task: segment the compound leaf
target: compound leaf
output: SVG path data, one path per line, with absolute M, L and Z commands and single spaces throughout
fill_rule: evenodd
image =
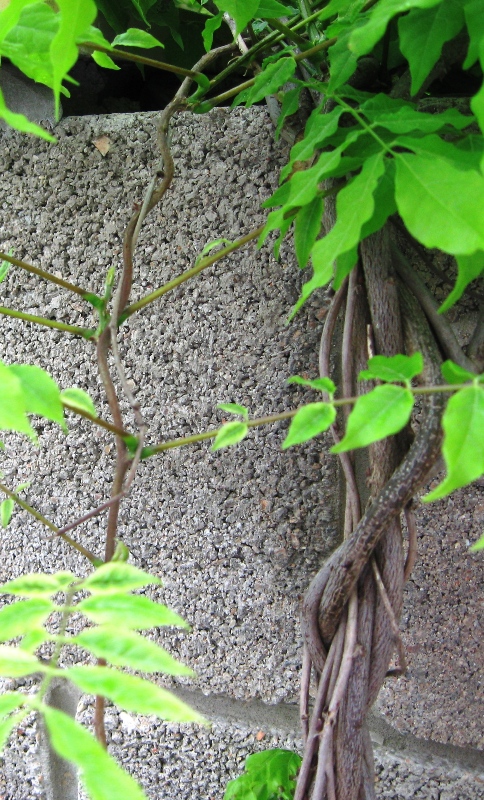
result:
M 17 647 L 11 647 L 0 644 L 0 676 L 7 677 L 23 677 L 38 672 L 42 666 L 41 662 L 33 655 Z
M 91 651 L 96 657 L 105 659 L 115 666 L 123 666 L 147 672 L 159 672 L 172 675 L 186 675 L 193 676 L 194 672 L 171 656 L 168 652 L 150 640 L 132 631 L 122 629 L 118 627 L 104 625 L 98 627 L 86 629 L 72 639 L 72 641 Z
M 27 633 L 32 628 L 37 627 L 42 625 L 55 608 L 53 602 L 45 598 L 38 597 L 27 600 L 21 600 L 9 605 L 3 607 L 0 611 L 0 641 L 7 641 L 16 637 Z
M 55 574 L 30 573 L 20 576 L 0 586 L 0 591 L 14 595 L 33 597 L 41 597 L 45 595 L 49 596 L 59 591 L 64 591 L 76 578 L 71 572 L 59 572 Z
M 86 589 L 93 593 L 118 593 L 123 591 L 127 592 L 131 590 L 152 584 L 162 585 L 160 579 L 141 570 L 136 567 L 121 560 L 106 562 L 96 570 L 79 584 L 79 588 Z
M 156 603 L 145 596 L 108 593 L 91 596 L 81 601 L 75 608 L 80 611 L 91 620 L 98 624 L 118 625 L 127 628 L 139 630 L 162 626 L 171 626 L 185 628 L 189 628 L 188 624 L 176 613 L 162 604 Z

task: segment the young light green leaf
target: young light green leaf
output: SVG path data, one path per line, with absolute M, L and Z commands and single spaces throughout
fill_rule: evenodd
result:
M 466 370 L 457 364 L 450 360 L 446 360 L 441 366 L 441 371 L 445 381 L 449 384 L 459 384 L 474 380 L 476 375 Z
M 116 542 L 116 546 L 111 560 L 114 562 L 128 562 L 130 555 L 129 549 L 127 547 L 119 538 Z
M 164 48 L 163 43 L 147 32 L 136 28 L 129 28 L 126 32 L 116 36 L 112 43 L 113 48 L 121 45 L 127 47 L 135 47 L 147 49 L 158 47 Z
M 21 596 L 30 597 L 36 597 L 49 596 L 61 591 L 65 591 L 70 584 L 77 580 L 75 575 L 69 572 L 59 572 L 54 574 L 31 573 L 20 576 L 0 586 L 0 592 Z M 49 603 L 49 606 L 53 611 L 54 605 Z
M 484 535 L 483 535 L 469 548 L 471 552 L 476 552 L 484 549 Z
M 291 79 L 296 69 L 297 64 L 292 56 L 279 58 L 276 62 L 270 64 L 261 72 L 256 77 L 254 84 L 251 88 L 246 101 L 246 105 L 248 108 L 266 97 L 275 93 Z
M 96 64 L 104 68 L 115 70 L 119 70 L 122 68 L 114 62 L 112 58 L 105 53 L 97 51 L 93 51 L 91 55 Z
M 5 528 L 7 527 L 10 521 L 14 508 L 15 504 L 13 499 L 8 498 L 0 503 L 0 518 L 2 527 Z
M 442 451 L 447 471 L 447 475 L 443 482 L 422 499 L 427 503 L 443 497 L 455 490 L 470 483 L 480 477 L 484 472 L 484 386 L 470 386 L 459 391 L 450 398 L 444 413 L 442 421 L 444 436 Z
M 193 671 L 175 659 L 166 651 L 153 642 L 132 631 L 122 629 L 118 626 L 103 625 L 98 627 L 86 629 L 72 639 L 72 641 L 91 651 L 96 657 L 104 659 L 115 666 L 128 667 L 145 672 L 158 672 L 173 675 L 194 675 Z
M 333 262 L 338 256 L 350 250 L 359 242 L 362 227 L 372 216 L 374 209 L 374 200 L 373 193 L 385 168 L 383 153 L 378 153 L 366 160 L 360 173 L 338 193 L 336 205 L 337 211 L 336 223 L 326 236 L 315 243 L 311 254 L 314 272 L 314 277 L 303 286 L 300 299 L 296 305 L 296 310 L 300 307 L 315 289 L 326 284 L 331 278 L 333 271 Z
M 43 665 L 35 656 L 17 647 L 11 647 L 0 644 L 0 676 L 5 677 L 23 677 L 37 672 L 41 670 Z
M 92 621 L 98 624 L 118 625 L 128 629 L 142 630 L 160 626 L 171 626 L 189 629 L 188 624 L 176 613 L 164 605 L 156 603 L 145 596 L 121 594 L 98 594 L 83 600 L 75 607 Z
M 74 387 L 61 391 L 61 399 L 62 403 L 69 407 L 69 406 L 87 412 L 93 416 L 98 416 L 93 402 L 89 396 L 84 390 Z
M 5 279 L 11 267 L 11 264 L 5 260 L 0 261 L 0 284 Z M 15 249 L 11 248 L 8 253 L 9 256 L 12 256 L 14 254 L 14 250 Z
M 0 641 L 7 641 L 28 632 L 31 628 L 42 625 L 55 608 L 55 605 L 49 600 L 45 598 L 33 598 L 28 600 L 22 600 L 3 607 L 0 611 Z
M 27 407 L 21 382 L 9 368 L 0 361 L 0 429 L 18 431 L 22 433 L 26 433 L 31 439 L 36 440 L 36 435 L 30 424 L 26 415 Z
M 78 55 L 78 49 L 76 43 L 77 37 L 83 33 L 87 27 L 93 23 L 97 14 L 97 9 L 93 0 L 56 0 L 60 13 L 60 24 L 59 29 L 50 46 L 50 54 L 53 67 L 53 87 L 56 109 L 56 117 L 59 118 L 59 102 L 62 83 L 69 71 L 76 62 Z
M 210 449 L 214 451 L 233 445 L 244 439 L 248 432 L 248 427 L 246 423 L 234 421 L 225 424 L 220 428 Z
M 298 264 L 301 269 L 305 267 L 309 259 L 310 253 L 315 242 L 320 232 L 322 223 L 322 217 L 324 205 L 322 197 L 316 196 L 310 203 L 302 207 L 296 216 L 295 221 L 294 244 Z
M 34 655 L 37 650 L 45 641 L 55 639 L 55 636 L 53 637 L 47 632 L 45 628 L 41 627 L 42 628 L 34 628 L 30 630 L 23 636 L 19 645 L 19 648 Z
M 153 714 L 167 721 L 204 723 L 203 717 L 169 692 L 146 680 L 110 668 L 93 666 L 79 666 L 66 669 L 63 674 L 86 693 L 105 696 L 117 705 L 125 710 L 143 714 Z
M 399 19 L 398 27 L 399 33 L 399 45 L 402 53 L 408 61 L 412 78 L 411 89 L 411 94 L 415 95 L 420 89 L 424 81 L 437 61 L 441 54 L 443 44 L 456 36 L 464 25 L 464 16 L 462 4 L 459 0 L 443 0 L 439 4 L 428 8 L 414 9 Z
M 414 237 L 428 248 L 437 248 L 454 255 L 471 255 L 477 250 L 484 250 L 484 177 L 476 171 L 471 170 L 463 171 L 453 168 L 448 162 L 435 157 L 406 154 L 399 154 L 396 167 L 396 200 L 399 212 L 407 228 Z
M 143 571 L 130 564 L 123 561 L 110 561 L 98 568 L 90 575 L 79 584 L 79 589 L 85 589 L 93 593 L 112 593 L 117 594 L 123 591 L 127 592 L 131 590 L 152 584 L 161 585 L 162 581 L 158 578 Z
M 220 245 L 230 245 L 234 243 L 231 240 L 221 237 L 210 242 L 206 244 L 200 253 L 197 257 L 195 263 L 195 267 L 199 264 L 203 257 L 210 253 L 214 249 Z
M 484 250 L 480 250 L 470 255 L 457 255 L 456 258 L 458 269 L 457 279 L 454 288 L 439 308 L 439 313 L 445 313 L 453 304 L 459 300 L 468 285 L 474 280 L 481 275 L 484 270 Z
M 219 403 L 216 408 L 226 411 L 230 413 L 237 414 L 241 415 L 245 420 L 248 420 L 248 409 L 244 406 L 238 404 L 232 403 Z
M 235 38 L 241 33 L 251 19 L 253 19 L 256 15 L 260 0 L 215 0 L 215 3 L 222 12 L 227 12 L 234 20 L 236 24 Z
M 11 692 L 6 692 L 0 695 L 0 717 L 2 717 L 23 705 L 26 699 L 24 694 L 16 691 L 9 691 Z
M 219 12 L 218 14 L 208 19 L 205 23 L 204 29 L 202 33 L 202 37 L 204 45 L 206 52 L 210 51 L 212 48 L 214 32 L 220 28 L 223 22 L 223 13 Z
M 413 406 L 414 400 L 411 390 L 391 384 L 385 384 L 360 397 L 357 401 L 349 417 L 345 436 L 340 443 L 331 448 L 331 452 L 338 453 L 366 446 L 396 433 L 406 426 L 410 418 Z
M 35 365 L 14 364 L 9 367 L 12 374 L 20 380 L 27 412 L 44 417 L 58 423 L 67 433 L 67 426 L 65 425 L 60 391 L 56 383 L 48 373 Z
M 18 713 L 0 721 L 0 753 L 1 753 L 11 733 L 15 727 L 19 726 L 20 723 L 28 713 L 27 711 L 23 711 Z
M 314 389 L 332 394 L 336 391 L 336 387 L 333 381 L 328 377 L 324 377 L 312 380 L 303 378 L 299 376 L 291 376 L 287 382 L 307 386 Z
M 1 44 L 2 55 L 8 57 L 12 63 L 28 77 L 47 86 L 52 86 L 53 78 L 52 65 L 50 57 L 50 46 L 59 28 L 60 15 L 45 3 L 38 2 L 27 6 L 23 9 L 17 24 L 8 34 Z
M 326 431 L 334 421 L 336 417 L 336 410 L 331 404 L 322 402 L 308 404 L 299 410 L 292 420 L 288 433 L 282 445 L 282 449 L 286 449 L 291 446 L 305 442 L 313 438 L 322 432 Z
M 421 373 L 424 367 L 423 360 L 421 353 L 417 352 L 410 356 L 398 354 L 392 357 L 387 357 L 379 355 L 370 359 L 368 363 L 368 369 L 360 372 L 358 378 L 360 380 L 370 380 L 377 379 L 387 382 L 407 382 Z
M 245 761 L 245 771 L 242 775 L 228 783 L 224 796 L 224 800 L 285 800 L 292 800 L 295 788 L 295 779 L 302 760 L 299 755 L 291 751 L 279 749 L 271 749 L 249 756 Z
M 408 11 L 413 8 L 429 8 L 435 6 L 443 0 L 383 0 L 374 7 L 366 24 L 354 31 L 350 40 L 350 47 L 355 54 L 359 56 L 369 53 L 384 34 L 389 21 L 395 16 L 401 13 Z
M 94 737 L 81 725 L 63 712 L 46 705 L 42 705 L 40 710 L 44 718 L 52 746 L 61 757 L 74 763 L 79 768 L 81 780 L 91 800 L 119 800 L 124 797 L 133 800 L 147 800 L 146 795 L 133 778 L 121 769 L 115 761 Z

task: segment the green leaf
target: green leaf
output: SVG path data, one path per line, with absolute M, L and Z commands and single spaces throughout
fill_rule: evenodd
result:
M 146 680 L 105 667 L 91 666 L 80 666 L 67 669 L 62 673 L 85 693 L 105 696 L 114 703 L 125 710 L 143 714 L 153 714 L 164 720 L 180 722 L 204 722 L 203 717 L 169 692 Z
M 251 755 L 246 760 L 244 774 L 228 783 L 223 800 L 292 800 L 295 789 L 295 778 L 302 761 L 301 757 L 294 752 L 280 749 L 273 749 Z
M 28 631 L 26 635 L 22 637 L 19 648 L 32 654 L 35 654 L 40 645 L 52 638 L 45 628 L 35 628 Z
M 459 391 L 450 398 L 444 413 L 442 421 L 444 436 L 442 451 L 447 471 L 446 478 L 439 486 L 423 498 L 426 503 L 444 497 L 453 491 L 470 483 L 481 476 L 484 472 L 484 386 L 470 386 Z
M 30 597 L 39 597 L 52 595 L 60 591 L 64 591 L 76 580 L 76 576 L 69 572 L 59 572 L 55 574 L 30 573 L 20 576 L 0 586 L 0 592 L 16 595 Z M 55 607 L 50 604 L 51 611 Z
M 275 132 L 275 140 L 278 141 L 286 119 L 297 112 L 299 107 L 300 95 L 302 89 L 301 85 L 284 92 L 279 116 Z
M 407 228 L 414 237 L 428 248 L 437 248 L 454 255 L 470 255 L 477 250 L 484 250 L 484 177 L 477 172 L 470 170 L 464 172 L 453 167 L 446 161 L 439 158 L 406 154 L 399 154 L 396 167 L 396 200 L 399 212 Z
M 446 360 L 441 366 L 441 371 L 445 381 L 449 384 L 459 384 L 474 380 L 476 375 L 464 369 L 457 364 L 450 360 Z
M 74 763 L 78 767 L 81 780 L 91 800 L 119 800 L 124 797 L 133 800 L 147 800 L 146 795 L 133 778 L 121 769 L 115 761 L 95 738 L 81 725 L 63 712 L 43 704 L 40 709 L 45 721 L 51 743 L 56 752 L 63 758 Z
M 0 676 L 5 677 L 23 677 L 38 672 L 42 667 L 42 663 L 33 655 L 17 647 L 11 647 L 0 644 Z
M 164 605 L 156 603 L 143 596 L 120 594 L 104 594 L 90 597 L 81 601 L 76 608 L 92 621 L 98 624 L 118 625 L 128 629 L 147 629 L 160 626 L 171 626 L 189 629 L 188 624 L 176 613 Z
M 297 63 L 293 57 L 282 57 L 275 62 L 270 64 L 262 71 L 256 77 L 254 84 L 251 88 L 246 101 L 247 109 L 267 96 L 275 93 L 291 79 L 296 69 Z
M 202 33 L 202 37 L 204 45 L 206 52 L 210 51 L 212 47 L 213 41 L 213 37 L 216 30 L 220 28 L 223 22 L 223 12 L 219 12 L 218 14 L 208 19 L 205 23 L 204 29 Z
M 483 146 L 482 137 L 478 137 L 480 147 L 470 147 L 468 150 L 463 144 L 473 144 L 472 140 L 476 138 L 468 133 L 465 138 L 459 142 L 455 143 L 447 141 L 436 135 L 429 135 L 420 137 L 414 136 L 399 136 L 394 142 L 395 146 L 403 147 L 412 151 L 418 155 L 429 155 L 432 157 L 436 156 L 450 162 L 456 169 L 465 170 L 480 170 L 480 161 L 484 151 Z
M 224 424 L 219 430 L 211 447 L 212 452 L 213 451 L 233 445 L 244 439 L 248 432 L 248 427 L 246 423 L 234 421 Z
M 215 4 L 221 11 L 226 12 L 233 18 L 236 24 L 235 39 L 246 26 L 250 20 L 257 16 L 256 14 L 259 4 L 259 0 L 215 0 Z
M 465 0 L 464 7 L 464 13 L 469 39 L 469 47 L 467 55 L 463 65 L 464 70 L 470 69 L 479 58 L 481 44 L 484 39 L 484 17 L 482 13 L 482 5 L 481 0 Z
M 74 387 L 61 391 L 61 401 L 66 404 L 73 407 L 89 413 L 93 416 L 97 417 L 97 413 L 93 402 L 89 396 L 84 390 Z
M 197 257 L 195 263 L 195 267 L 199 264 L 203 257 L 209 253 L 215 248 L 222 244 L 225 245 L 230 245 L 234 243 L 230 240 L 222 237 L 214 240 L 206 244 L 200 253 Z
M 22 114 L 10 111 L 5 104 L 3 94 L 0 90 L 0 119 L 3 119 L 10 127 L 25 133 L 33 134 L 50 142 L 57 142 L 56 138 L 38 125 L 30 121 Z
M 480 250 L 470 255 L 458 255 L 456 258 L 458 269 L 458 276 L 454 288 L 439 308 L 439 313 L 445 313 L 453 304 L 459 300 L 468 285 L 475 279 L 481 275 L 484 270 L 484 251 Z
M 112 43 L 113 48 L 120 45 L 127 47 L 135 47 L 147 49 L 158 47 L 164 48 L 163 43 L 147 32 L 137 28 L 129 28 L 126 32 L 116 36 Z
M 28 713 L 27 711 L 23 711 L 17 714 L 0 721 L 0 751 L 1 753 L 10 735 L 14 728 L 18 726 Z
M 45 417 L 57 423 L 67 432 L 67 426 L 65 425 L 60 391 L 56 383 L 46 371 L 34 365 L 14 364 L 9 367 L 11 373 L 19 379 L 23 392 L 27 412 Z
M 360 380 L 370 380 L 377 379 L 387 382 L 407 382 L 421 373 L 424 367 L 423 360 L 421 353 L 417 352 L 410 356 L 398 354 L 392 357 L 387 357 L 379 355 L 370 359 L 368 363 L 368 369 L 360 372 L 358 378 Z
M 0 514 L 1 524 L 3 528 L 7 527 L 10 521 L 14 508 L 15 504 L 13 499 L 8 498 L 0 503 Z
M 333 92 L 343 84 L 347 82 L 354 73 L 358 64 L 358 58 L 349 48 L 350 39 L 355 26 L 355 24 L 343 34 L 338 36 L 336 43 L 328 49 L 328 54 L 330 65 L 330 80 L 328 86 L 328 92 Z
M 257 19 L 268 19 L 294 15 L 295 9 L 290 4 L 286 5 L 282 5 L 278 0 L 260 0 L 257 10 Z
M 117 594 L 123 591 L 127 592 L 131 590 L 152 584 L 159 585 L 162 583 L 160 579 L 141 570 L 132 565 L 122 561 L 111 561 L 104 564 L 95 571 L 79 584 L 79 589 L 86 589 L 93 593 L 112 593 Z
M 15 430 L 27 434 L 31 439 L 35 440 L 36 436 L 35 432 L 32 428 L 26 414 L 27 408 L 22 385 L 20 381 L 10 368 L 0 362 L 0 429 L 9 430 Z
M 305 379 L 299 376 L 291 376 L 287 382 L 307 386 L 314 389 L 332 394 L 336 391 L 336 387 L 333 381 L 328 376 L 313 380 Z
M 109 49 L 113 48 L 109 41 L 105 38 L 97 26 L 89 25 L 77 36 L 77 44 L 91 43 L 98 44 L 105 48 Z M 114 30 L 114 26 L 112 26 Z
M 379 180 L 373 195 L 374 199 L 374 211 L 372 216 L 363 226 L 361 232 L 361 240 L 365 239 L 373 233 L 381 229 L 389 217 L 397 211 L 395 199 L 395 160 L 385 159 L 385 170 Z M 352 266 L 344 272 L 337 268 L 335 275 L 337 280 L 339 286 L 346 276 L 351 271 Z M 353 257 L 353 266 L 356 262 L 358 257 Z
M 302 207 L 296 216 L 295 221 L 294 244 L 298 264 L 301 269 L 305 267 L 309 259 L 310 253 L 321 229 L 324 205 L 322 197 L 317 196 L 308 204 Z
M 477 542 L 476 542 L 469 548 L 471 552 L 476 552 L 481 550 L 484 549 L 484 535 L 482 535 Z
M 432 114 L 416 110 L 415 105 L 402 101 L 393 99 L 383 94 L 378 94 L 363 103 L 360 110 L 373 125 L 381 126 L 394 133 L 403 134 L 415 131 L 421 134 L 430 134 L 450 126 L 458 130 L 464 129 L 472 124 L 474 120 L 472 116 L 462 114 L 456 109 L 449 109 L 437 114 Z
M 229 413 L 242 415 L 245 420 L 248 420 L 248 409 L 244 406 L 238 404 L 232 403 L 221 403 L 217 404 L 217 408 L 229 412 Z
M 127 547 L 121 540 L 116 540 L 116 546 L 111 560 L 114 562 L 128 562 L 130 555 L 129 549 Z
M 78 36 L 82 34 L 85 29 L 94 22 L 97 14 L 97 9 L 93 0 L 55 0 L 60 12 L 60 24 L 59 29 L 50 47 L 50 54 L 53 67 L 53 86 L 56 108 L 56 116 L 59 117 L 59 101 L 62 82 L 71 68 L 77 62 L 78 52 L 76 41 Z
M 359 242 L 362 227 L 372 216 L 374 209 L 374 202 L 373 193 L 385 168 L 383 153 L 379 153 L 366 160 L 360 173 L 338 193 L 336 204 L 337 216 L 335 225 L 325 237 L 315 243 L 311 254 L 314 272 L 313 278 L 303 286 L 300 300 L 296 305 L 297 310 L 315 289 L 326 284 L 331 278 L 333 271 L 333 262 L 340 255 L 352 249 Z
M 440 56 L 443 44 L 456 36 L 464 25 L 464 15 L 461 0 L 443 0 L 438 5 L 430 8 L 414 9 L 408 14 L 401 17 L 398 24 L 400 49 L 409 64 L 412 79 L 411 88 L 411 94 L 415 95 L 419 91 L 428 75 Z
M 336 418 L 336 409 L 329 403 L 318 402 L 308 404 L 299 410 L 292 420 L 288 433 L 282 445 L 282 449 L 286 449 L 291 446 L 308 441 L 329 428 Z
M 97 51 L 93 51 L 91 55 L 94 61 L 100 66 L 104 68 L 116 70 L 122 69 L 105 53 Z
M 430 8 L 443 1 L 441 0 L 381 0 L 373 9 L 366 24 L 353 32 L 350 41 L 350 47 L 355 54 L 359 56 L 369 53 L 384 34 L 388 23 L 393 17 L 401 13 L 408 11 L 413 8 Z
M 406 426 L 410 418 L 414 401 L 412 392 L 405 388 L 391 384 L 385 384 L 360 397 L 357 401 L 348 419 L 346 433 L 341 442 L 331 448 L 331 452 L 338 453 L 366 446 L 396 433 Z
M 4 5 L 0 14 L 0 43 L 4 40 L 11 30 L 13 30 L 17 24 L 23 9 L 30 4 L 37 2 L 37 0 L 10 0 L 9 4 Z
M 172 675 L 185 675 L 194 676 L 194 672 L 171 656 L 168 652 L 153 642 L 134 632 L 127 630 L 122 630 L 119 626 L 103 626 L 87 629 L 71 639 L 72 641 L 91 651 L 98 658 L 103 658 L 115 666 L 128 667 L 146 672 L 159 672 Z
M 48 4 L 38 2 L 24 8 L 16 26 L 8 34 L 0 46 L 2 54 L 10 59 L 12 63 L 28 77 L 35 81 L 43 83 L 48 86 L 53 86 L 53 73 L 50 55 L 50 46 L 59 28 L 60 17 Z
M 343 107 L 337 106 L 327 113 L 324 113 L 324 105 L 313 110 L 306 124 L 305 131 L 303 139 L 292 147 L 288 164 L 281 172 L 281 180 L 284 180 L 291 172 L 295 162 L 300 161 L 304 162 L 311 158 L 316 150 L 324 145 L 325 142 L 335 133 L 338 128 L 340 116 L 345 112 Z
M 44 623 L 55 608 L 54 604 L 47 599 L 39 598 L 35 598 L 28 600 L 22 600 L 3 607 L 0 611 L 0 641 L 7 641 L 28 632 L 30 628 L 39 626 Z
M 0 717 L 2 717 L 23 705 L 26 699 L 24 694 L 14 691 L 3 693 L 0 697 Z
M 5 279 L 11 267 L 11 264 L 5 260 L 0 261 L 0 284 Z M 8 255 L 13 257 L 14 252 L 14 248 L 10 248 Z

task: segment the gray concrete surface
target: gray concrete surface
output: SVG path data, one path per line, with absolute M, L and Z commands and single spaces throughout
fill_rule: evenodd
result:
M 174 451 L 142 464 L 138 481 L 122 512 L 120 532 L 136 564 L 164 578 L 164 588 L 148 592 L 180 612 L 192 624 L 192 631 L 160 633 L 159 640 L 198 672 L 195 683 L 160 681 L 208 698 L 208 710 L 218 708 L 219 721 L 208 731 L 172 727 L 112 712 L 112 748 L 143 781 L 151 798 L 222 797 L 225 779 L 234 776 L 252 749 L 294 740 L 293 716 L 300 668 L 299 598 L 318 565 L 337 543 L 337 469 L 325 438 L 282 453 L 285 424 L 252 432 L 239 448 L 212 454 L 207 444 Z M 155 442 L 217 426 L 225 416 L 215 406 L 222 401 L 246 404 L 253 416 L 286 409 L 314 396 L 284 382 L 291 374 L 317 375 L 317 350 L 326 304 L 324 293 L 312 299 L 289 327 L 285 323 L 302 280 L 288 246 L 283 246 L 281 262 L 276 264 L 267 245 L 258 252 L 253 246 L 230 257 L 132 319 L 121 331 L 120 346 Z M 378 790 L 381 797 L 483 798 L 482 655 L 479 612 L 482 605 L 482 557 L 469 555 L 466 543 L 481 534 L 484 483 L 442 504 L 420 509 L 421 560 L 408 587 L 403 624 L 411 663 L 407 679 L 390 682 L 380 695 L 377 713 L 395 730 L 393 745 L 374 723 L 374 738 L 379 745 Z M 57 146 L 12 134 L 3 138 L 0 153 L 0 248 L 99 292 L 107 266 L 119 264 L 122 232 L 134 202 L 140 202 L 156 158 L 153 142 L 155 114 L 64 119 L 57 128 Z M 140 236 L 133 298 L 139 297 L 189 267 L 206 242 L 222 235 L 234 239 L 261 223 L 259 204 L 277 184 L 277 168 L 285 162 L 285 146 L 273 144 L 271 123 L 262 109 L 177 118 L 172 137 L 178 175 L 161 209 L 154 212 Z M 6 436 L 0 466 L 9 485 L 32 479 L 26 498 L 59 526 L 97 504 L 109 494 L 113 449 L 109 437 L 71 416 L 67 438 L 44 420 L 35 423 L 41 441 L 38 451 L 16 434 Z M 25 362 L 45 366 L 62 385 L 86 387 L 105 417 L 93 349 L 78 339 L 3 318 L 0 357 L 8 363 Z M 67 564 L 82 574 L 86 565 L 61 542 L 51 539 L 21 511 L 1 538 L 0 581 L 31 570 L 54 571 Z M 12 270 L 0 288 L 1 304 L 75 324 L 93 323 L 79 298 Z M 6 753 L 0 780 L 5 799 L 45 798 L 36 760 L 34 728 L 28 726 Z M 79 539 L 98 554 L 102 552 L 102 520 L 93 520 L 78 531 Z M 92 142 L 104 134 L 111 147 L 104 158 Z M 265 732 L 261 700 L 275 705 Z M 85 704 L 79 714 L 89 718 L 90 706 Z
M 28 79 L 23 73 L 10 63 L 3 61 L 0 72 L 0 88 L 3 94 L 7 107 L 13 112 L 23 114 L 31 121 L 52 126 L 56 124 L 55 107 L 52 90 L 46 86 Z M 0 127 L 9 131 L 5 122 L 1 119 Z M 62 107 L 59 112 L 62 116 Z

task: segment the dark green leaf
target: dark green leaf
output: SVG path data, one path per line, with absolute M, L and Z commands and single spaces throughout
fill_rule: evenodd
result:
M 405 388 L 391 384 L 385 384 L 360 397 L 357 401 L 349 417 L 345 436 L 340 443 L 331 448 L 331 452 L 337 453 L 366 446 L 396 433 L 402 429 L 409 421 L 413 406 L 414 399 L 411 391 Z
M 96 739 L 81 725 L 63 712 L 44 704 L 41 709 L 53 748 L 63 758 L 74 763 L 79 768 L 81 780 L 91 800 L 120 800 L 124 798 L 131 800 L 147 800 L 146 796 L 134 779 L 120 768 L 114 760 Z
M 406 226 L 414 237 L 428 248 L 437 248 L 455 255 L 471 255 L 477 250 L 484 250 L 484 176 L 471 170 L 463 172 L 452 167 L 448 162 L 441 159 L 400 153 L 397 160 L 396 177 L 396 200 L 399 211 Z
M 421 373 L 424 365 L 421 353 L 417 352 L 409 356 L 399 354 L 392 357 L 387 357 L 379 355 L 370 359 L 368 363 L 368 369 L 360 372 L 358 378 L 360 380 L 369 380 L 378 379 L 387 382 L 404 382 L 409 381 Z
M 305 442 L 313 438 L 322 432 L 326 431 L 334 421 L 336 417 L 336 412 L 333 406 L 328 403 L 319 402 L 308 404 L 299 410 L 292 420 L 288 433 L 282 445 L 283 450 L 291 446 Z
M 86 589 L 93 593 L 114 593 L 125 592 L 151 584 L 162 585 L 160 579 L 133 566 L 123 561 L 118 560 L 105 563 L 79 584 L 79 588 Z
M 332 394 L 336 391 L 336 387 L 333 381 L 328 376 L 313 380 L 305 379 L 299 376 L 293 376 L 288 379 L 288 383 L 293 383 L 310 387 L 314 389 Z
M 288 117 L 296 113 L 299 107 L 300 95 L 302 87 L 298 86 L 284 92 L 284 96 L 282 100 L 281 109 L 276 128 L 275 135 L 276 142 L 278 141 L 284 124 L 287 118 Z
M 484 251 L 480 250 L 470 255 L 460 255 L 456 256 L 458 271 L 456 283 L 452 291 L 439 308 L 440 313 L 446 312 L 453 304 L 459 300 L 468 285 L 475 279 L 481 275 L 484 270 Z
M 295 221 L 294 244 L 298 264 L 300 268 L 304 268 L 308 262 L 311 250 L 321 230 L 323 210 L 324 206 L 322 197 L 317 196 L 308 204 L 302 207 L 296 216 Z
M 412 78 L 411 89 L 411 94 L 415 95 L 419 90 L 441 54 L 443 44 L 456 36 L 464 25 L 464 17 L 462 3 L 457 0 L 442 0 L 439 4 L 430 8 L 416 8 L 400 18 L 398 26 L 400 37 L 399 41 L 401 52 L 408 61 Z
M 206 21 L 202 35 L 204 46 L 207 53 L 212 47 L 213 41 L 213 37 L 216 30 L 220 28 L 223 22 L 223 12 L 220 13 L 210 18 Z
M 188 625 L 179 615 L 165 606 L 154 602 L 145 596 L 120 594 L 105 594 L 92 596 L 82 601 L 75 607 L 91 620 L 98 624 L 120 625 L 125 628 L 141 630 L 161 626 L 173 626 L 188 629 Z
M 248 432 L 248 427 L 246 423 L 233 421 L 227 423 L 220 428 L 210 449 L 213 451 L 233 445 L 244 439 Z
M 181 701 L 169 692 L 146 680 L 110 668 L 93 666 L 80 666 L 67 669 L 62 673 L 85 693 L 105 696 L 114 703 L 125 710 L 143 714 L 153 714 L 167 721 L 203 723 L 204 719 L 200 714 Z
M 464 369 L 457 364 L 450 360 L 446 360 L 441 366 L 441 371 L 445 381 L 449 384 L 457 384 L 466 383 L 476 377 L 474 374 Z
M 481 0 L 465 0 L 464 7 L 464 13 L 468 34 L 470 39 L 468 53 L 463 65 L 463 69 L 468 70 L 479 59 L 480 49 L 484 40 L 484 16 L 482 13 L 482 4 Z
M 134 632 L 111 626 L 104 625 L 94 628 L 86 629 L 72 639 L 72 641 L 91 651 L 96 657 L 105 659 L 114 666 L 129 667 L 145 672 L 158 672 L 173 675 L 194 675 L 194 671 L 180 663 L 166 651 L 153 642 Z
M 45 595 L 49 596 L 59 591 L 65 591 L 70 584 L 76 581 L 76 576 L 69 572 L 59 572 L 55 574 L 30 573 L 20 576 L 0 586 L 0 591 L 14 595 L 30 597 L 41 597 Z M 54 605 L 50 605 L 52 610 Z
M 19 365 L 14 364 L 9 367 L 10 371 L 20 380 L 27 412 L 45 417 L 56 422 L 67 432 L 67 428 L 65 424 L 61 399 L 60 391 L 57 385 L 50 375 L 42 369 L 36 366 L 23 364 Z
M 229 782 L 224 795 L 224 800 L 292 800 L 295 788 L 295 779 L 302 760 L 300 756 L 294 752 L 280 749 L 272 749 L 249 756 L 245 763 L 245 772 L 236 779 Z
M 147 32 L 136 28 L 129 28 L 126 32 L 116 36 L 112 43 L 113 48 L 121 45 L 127 47 L 134 47 L 148 49 L 156 47 L 164 48 L 163 43 Z
M 11 647 L 0 644 L 0 676 L 13 678 L 18 677 L 23 677 L 38 672 L 42 667 L 41 662 L 33 655 L 17 647 Z
M 456 489 L 466 485 L 480 477 L 484 472 L 484 386 L 470 386 L 459 391 L 450 398 L 444 413 L 442 421 L 444 436 L 442 451 L 447 470 L 446 478 L 439 486 L 422 499 L 427 502 L 442 498 Z
M 4 642 L 26 633 L 33 627 L 40 626 L 44 623 L 55 608 L 55 605 L 49 600 L 45 598 L 34 598 L 32 599 L 18 601 L 10 605 L 4 606 L 0 611 L 0 641 Z

